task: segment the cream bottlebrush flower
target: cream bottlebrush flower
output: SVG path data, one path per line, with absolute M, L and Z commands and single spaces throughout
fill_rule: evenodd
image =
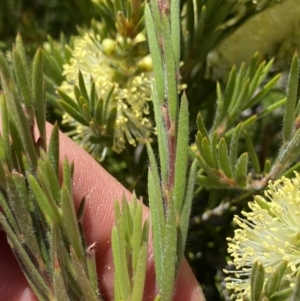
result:
M 295 178 L 289 179 L 284 177 L 272 183 L 270 182 L 268 188 L 265 192 L 265 198 L 258 196 L 255 197 L 253 202 L 249 202 L 250 212 L 242 212 L 245 218 L 235 216 L 234 220 L 240 228 L 236 230 L 233 238 L 229 238 L 228 251 L 234 261 L 228 263 L 235 266 L 236 270 L 223 272 L 231 274 L 226 280 L 226 285 L 227 289 L 233 290 L 233 296 L 238 300 L 243 300 L 243 296 L 250 296 L 250 280 L 251 268 L 256 260 L 262 263 L 265 269 L 266 280 L 279 264 L 284 260 L 288 261 L 287 269 L 283 279 L 287 281 L 292 285 L 295 276 L 300 267 L 300 174 L 295 173 Z
M 128 60 L 124 59 L 117 60 L 104 54 L 102 44 L 91 38 L 89 34 L 86 34 L 82 37 L 78 37 L 74 39 L 74 48 L 70 64 L 64 65 L 64 74 L 67 80 L 62 83 L 60 89 L 71 97 L 74 97 L 73 86 L 78 83 L 78 71 L 80 70 L 83 76 L 87 91 L 90 91 L 91 84 L 90 77 L 94 80 L 98 97 L 106 98 L 113 87 L 114 87 L 112 94 L 110 98 L 109 107 L 117 107 L 117 114 L 116 123 L 113 140 L 113 150 L 120 153 L 125 147 L 126 139 L 131 145 L 136 145 L 136 141 L 141 142 L 145 142 L 149 137 L 153 131 L 153 127 L 151 121 L 145 116 L 149 114 L 148 102 L 151 94 L 150 85 L 150 74 L 141 72 L 140 64 L 147 67 L 152 63 L 148 62 L 149 58 L 145 56 L 135 62 L 131 60 L 132 65 L 128 64 Z M 65 114 L 63 121 L 68 124 L 77 128 L 69 133 L 89 151 L 94 153 L 99 149 L 99 145 L 94 145 L 89 142 L 89 137 L 93 134 L 89 127 L 84 126 L 73 120 L 70 116 Z M 145 68 L 147 72 L 150 69 Z

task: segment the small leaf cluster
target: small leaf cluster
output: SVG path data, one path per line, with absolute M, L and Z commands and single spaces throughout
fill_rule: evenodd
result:
M 113 86 L 105 99 L 98 97 L 94 81 L 91 77 L 91 90 L 87 92 L 82 74 L 79 70 L 78 75 L 78 81 L 79 85 L 74 86 L 75 101 L 63 91 L 58 88 L 58 93 L 62 99 L 59 103 L 63 110 L 82 125 L 87 126 L 91 129 L 90 135 L 85 135 L 87 136 L 82 138 L 95 144 L 105 143 L 107 146 L 111 146 L 114 132 L 117 114 L 117 109 L 116 105 L 110 105 L 111 98 L 114 88 Z
M 268 106 L 258 114 L 252 115 L 234 126 L 244 110 L 250 109 L 265 97 L 270 90 L 274 87 L 280 76 L 276 75 L 261 86 L 270 69 L 272 61 L 267 64 L 263 63 L 257 66 L 256 55 L 247 70 L 243 64 L 238 71 L 233 67 L 223 93 L 219 84 L 217 86 L 217 104 L 215 117 L 210 132 L 207 131 L 200 112 L 197 119 L 198 131 L 196 138 L 197 151 L 196 156 L 201 167 L 196 180 L 197 184 L 210 188 L 224 188 L 228 187 L 247 190 L 259 190 L 265 187 L 269 179 L 275 179 L 286 172 L 291 172 L 286 169 L 292 165 L 299 154 L 298 148 L 299 134 L 297 123 L 299 112 L 299 102 L 297 102 L 298 88 L 299 60 L 295 53 L 288 80 L 286 97 Z M 266 116 L 285 104 L 282 130 L 283 140 L 277 155 L 273 162 L 266 160 L 262 171 L 256 151 L 249 131 L 256 121 Z M 243 137 L 247 151 L 239 155 L 241 137 Z M 248 168 L 251 161 L 251 169 Z
M 46 138 L 46 106 L 44 94 L 43 65 L 42 49 L 37 50 L 33 63 L 31 75 L 28 68 L 23 43 L 19 35 L 13 50 L 13 73 L 11 73 L 2 54 L 0 54 L 0 72 L 2 91 L 0 95 L 1 115 L 1 125 L 2 129 L 0 137 L 1 150 L 0 163 L 0 177 L 1 181 L 0 204 L 3 210 L 0 214 L 0 222 L 7 234 L 8 241 L 28 281 L 39 300 L 102 300 L 98 288 L 94 248 L 86 246 L 81 223 L 84 205 L 84 198 L 76 214 L 72 197 L 72 176 L 74 167 L 65 159 L 62 165 L 62 176 L 60 182 L 59 173 L 59 151 L 58 126 L 54 125 L 48 144 Z
M 119 202 L 116 200 L 114 209 L 115 215 L 116 225 L 113 229 L 112 234 L 112 246 L 115 270 L 114 291 L 114 296 L 115 300 L 129 300 L 142 301 L 143 299 L 148 253 L 148 246 L 149 224 L 147 219 L 143 224 L 143 206 L 141 202 L 137 201 L 135 194 L 130 204 L 124 197 L 121 203 L 121 209 Z
M 125 38 L 134 38 L 138 34 L 143 31 L 144 27 L 144 13 L 145 2 L 140 0 L 134 1 L 128 1 L 120 0 L 114 1 L 110 0 L 106 1 L 95 0 L 95 8 L 97 12 L 101 17 L 105 25 L 107 31 L 111 36 L 115 36 L 117 32 L 121 36 Z

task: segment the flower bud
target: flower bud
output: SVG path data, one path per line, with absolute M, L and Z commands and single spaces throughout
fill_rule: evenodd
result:
M 153 70 L 153 66 L 151 56 L 149 55 L 147 55 L 138 62 L 138 67 L 141 71 L 146 72 L 151 72 Z
M 107 38 L 102 41 L 102 45 L 103 53 L 108 56 L 110 56 L 114 54 L 116 50 L 116 42 L 114 40 L 110 39 Z

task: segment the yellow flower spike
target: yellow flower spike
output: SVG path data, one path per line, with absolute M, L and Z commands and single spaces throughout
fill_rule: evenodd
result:
M 250 295 L 250 281 L 251 269 L 255 261 L 259 261 L 265 267 L 265 278 L 268 279 L 285 259 L 287 263 L 287 268 L 282 278 L 284 280 L 291 284 L 295 281 L 296 274 L 300 269 L 300 251 L 299 247 L 300 225 L 300 174 L 295 173 L 295 178 L 289 179 L 284 177 L 274 182 L 270 182 L 268 188 L 265 192 L 265 197 L 255 197 L 255 201 L 249 203 L 250 212 L 242 212 L 243 217 L 235 216 L 234 220 L 240 229 L 235 230 L 234 238 L 228 238 L 228 251 L 233 261 L 229 263 L 235 267 L 232 271 L 224 271 L 230 275 L 226 279 L 226 288 L 233 290 L 233 295 L 238 301 Z
M 113 107 L 117 108 L 115 123 L 113 131 L 107 132 L 107 126 L 99 125 L 95 125 L 101 135 L 106 136 L 106 140 L 102 143 L 96 145 L 91 142 L 90 138 L 94 139 L 95 131 L 89 127 L 82 125 L 69 116 L 65 114 L 62 121 L 75 129 L 68 133 L 88 151 L 98 156 L 105 146 L 107 139 L 111 139 L 112 143 L 112 149 L 119 153 L 125 148 L 126 141 L 133 146 L 138 143 L 144 143 L 154 131 L 152 123 L 148 118 L 149 110 L 148 102 L 151 96 L 150 85 L 150 77 L 151 65 L 147 56 L 123 57 L 118 51 L 118 44 L 122 41 L 122 47 L 127 47 L 131 48 L 133 41 L 129 38 L 123 38 L 119 36 L 118 41 L 106 38 L 99 42 L 95 38 L 91 38 L 92 34 L 88 33 L 83 36 L 74 38 L 74 48 L 71 59 L 69 64 L 64 65 L 64 74 L 67 80 L 58 88 L 72 98 L 74 98 L 73 86 L 78 84 L 78 71 L 80 69 L 87 92 L 91 91 L 91 76 L 95 84 L 95 88 L 98 98 L 108 99 L 108 113 Z M 146 64 L 142 70 L 139 66 L 139 63 L 145 59 Z M 104 116 L 104 122 L 107 122 L 109 116 Z M 136 40 L 145 38 L 141 36 Z

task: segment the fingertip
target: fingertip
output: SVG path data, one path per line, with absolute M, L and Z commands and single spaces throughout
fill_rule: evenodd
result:
M 38 301 L 38 300 L 32 291 L 28 286 L 27 288 L 25 288 L 23 292 L 22 291 L 19 297 L 16 301 Z

